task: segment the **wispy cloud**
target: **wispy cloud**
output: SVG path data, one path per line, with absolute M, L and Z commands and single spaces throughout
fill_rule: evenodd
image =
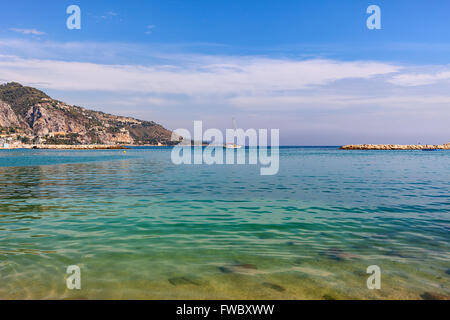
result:
M 10 28 L 9 30 L 14 32 L 29 35 L 44 35 L 47 33 L 38 30 L 36 29 L 28 29 L 14 28 Z
M 445 71 L 425 73 L 412 73 L 400 74 L 393 77 L 389 82 L 396 85 L 405 86 L 420 86 L 433 84 L 444 81 L 450 81 L 450 67 L 449 70 Z
M 367 79 L 377 76 L 397 72 L 401 67 L 389 64 L 373 62 L 344 62 L 328 60 L 307 60 L 303 61 L 272 59 L 253 57 L 206 57 L 198 56 L 196 61 L 180 65 L 170 64 L 146 66 L 142 65 L 111 65 L 80 62 L 70 62 L 51 60 L 23 59 L 18 57 L 4 56 L 0 58 L 0 67 L 3 76 L 19 80 L 23 82 L 46 82 L 49 88 L 65 90 L 92 90 L 138 92 L 148 93 L 181 94 L 191 96 L 231 95 L 278 94 L 327 84 L 335 81 L 347 79 Z
M 145 34 L 149 35 L 152 34 L 153 30 L 155 27 L 154 25 L 151 25 L 147 26 Z
M 112 11 L 108 11 L 101 14 L 95 14 L 88 12 L 87 15 L 93 18 L 97 23 L 104 22 L 118 21 L 122 22 L 124 20 L 120 17 L 119 13 Z
M 229 99 L 230 103 L 240 108 L 245 108 L 251 110 L 273 110 L 274 106 L 278 106 L 279 110 L 301 110 L 310 109 L 335 110 L 350 109 L 356 106 L 368 106 L 395 109 L 406 109 L 410 111 L 415 111 L 420 110 L 426 105 L 439 105 L 446 106 L 450 104 L 450 95 L 446 96 L 441 94 L 437 95 L 430 94 L 426 95 L 401 93 L 403 95 L 375 96 L 369 96 L 357 91 L 354 95 L 335 94 L 313 95 L 309 92 L 302 95 L 295 95 L 279 96 L 275 95 L 261 96 L 240 96 Z
M 118 13 L 111 11 L 106 12 L 103 16 L 102 14 L 100 17 L 101 19 L 105 19 L 112 18 L 118 16 Z

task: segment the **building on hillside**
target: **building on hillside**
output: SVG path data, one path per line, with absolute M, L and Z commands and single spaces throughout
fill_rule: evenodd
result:
M 56 138 L 60 137 L 64 137 L 66 136 L 66 132 L 62 131 L 58 131 L 60 132 L 52 132 L 48 135 L 51 137 L 56 137 Z

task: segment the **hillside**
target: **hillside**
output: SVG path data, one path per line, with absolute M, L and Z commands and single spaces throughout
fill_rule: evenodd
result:
M 16 140 L 23 143 L 64 144 L 74 145 L 81 144 L 102 144 L 113 145 L 117 144 L 136 145 L 148 144 L 153 145 L 161 144 L 166 145 L 172 145 L 178 143 L 171 141 L 172 132 L 152 121 L 143 121 L 128 117 L 117 116 L 70 105 L 53 99 L 40 90 L 30 87 L 23 86 L 18 83 L 8 83 L 0 86 L 0 135 L 3 140 L 12 141 Z

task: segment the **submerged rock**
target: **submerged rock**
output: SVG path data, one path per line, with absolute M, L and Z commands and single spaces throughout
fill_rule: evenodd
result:
M 356 276 L 365 277 L 369 275 L 364 271 L 360 270 L 356 270 L 352 273 L 355 274 Z
M 191 278 L 187 277 L 174 277 L 168 279 L 169 283 L 170 283 L 175 286 L 180 285 L 194 285 L 199 286 L 200 284 L 199 282 Z
M 415 259 L 418 258 L 414 256 L 406 253 L 405 252 L 401 252 L 396 250 L 392 250 L 386 253 L 387 256 L 396 257 L 404 259 Z
M 222 273 L 231 273 L 233 272 L 230 267 L 224 266 L 220 266 L 219 269 Z
M 450 269 L 447 269 L 445 273 L 448 275 L 450 275 Z
M 256 236 L 260 239 L 272 239 L 273 237 L 273 235 L 268 233 L 261 233 Z
M 257 268 L 257 266 L 253 264 L 247 264 L 243 263 L 245 264 L 237 264 L 225 266 L 220 266 L 219 269 L 222 273 L 234 273 L 245 272 L 251 270 L 256 270 Z
M 445 296 L 437 293 L 427 292 L 424 293 L 420 295 L 422 299 L 427 300 L 450 300 L 450 298 L 449 296 Z
M 327 294 L 326 294 L 321 297 L 325 300 L 335 300 L 337 299 L 332 296 Z
M 283 287 L 279 285 L 272 283 L 268 282 L 264 282 L 262 285 L 266 287 L 274 290 L 280 292 L 284 292 L 286 289 Z
M 345 252 L 342 250 L 338 248 L 331 248 L 327 250 L 320 254 L 330 259 L 332 259 L 338 261 L 343 261 L 343 260 L 356 258 L 359 257 L 355 255 L 350 253 Z

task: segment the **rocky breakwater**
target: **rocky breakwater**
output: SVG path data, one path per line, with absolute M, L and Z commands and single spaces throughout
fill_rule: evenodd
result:
M 346 145 L 339 148 L 342 150 L 428 150 L 433 149 L 450 150 L 450 142 L 442 145 L 409 145 L 387 144 L 370 144 L 350 145 Z

